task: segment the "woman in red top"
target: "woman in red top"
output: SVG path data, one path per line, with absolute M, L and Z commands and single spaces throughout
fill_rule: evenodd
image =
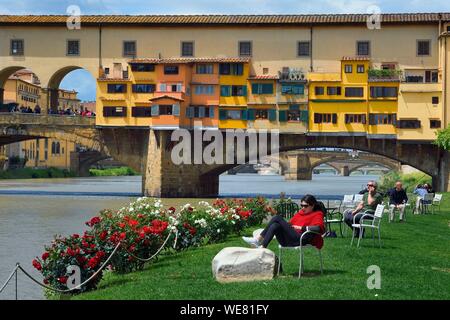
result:
M 243 237 L 243 240 L 255 247 L 260 247 L 267 248 L 267 247 L 272 239 L 275 235 L 279 243 L 283 246 L 299 246 L 302 233 L 306 231 L 306 230 L 318 232 L 321 234 L 324 232 L 324 221 L 323 212 L 316 209 L 317 205 L 317 201 L 313 195 L 305 195 L 301 200 L 301 205 L 302 209 L 297 213 L 293 217 L 289 222 L 285 221 L 281 216 L 277 215 L 274 216 L 266 227 L 257 238 Z M 304 236 L 302 240 L 302 245 L 308 244 L 312 244 L 321 249 L 323 242 L 321 235 L 309 233 Z

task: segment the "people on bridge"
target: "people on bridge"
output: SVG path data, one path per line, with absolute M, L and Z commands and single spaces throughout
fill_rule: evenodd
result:
M 406 209 L 406 203 L 408 202 L 408 198 L 406 192 L 403 188 L 402 186 L 402 182 L 398 181 L 397 181 L 394 188 L 393 188 L 388 191 L 389 199 L 390 197 L 389 204 L 389 220 L 392 221 L 394 220 L 395 211 L 399 211 L 399 222 L 403 222 L 405 207 Z
M 413 192 L 413 193 L 417 195 L 415 209 L 414 207 L 414 212 L 415 214 L 419 214 L 420 204 L 423 203 L 424 196 L 428 193 L 428 191 L 426 187 L 426 183 L 425 185 L 419 184 L 419 186 L 418 184 Z
M 39 105 L 38 104 L 35 106 L 34 113 L 39 114 L 41 113 L 41 109 Z
M 355 209 L 347 209 L 344 213 L 344 221 L 351 229 L 353 223 L 359 224 L 363 215 L 367 214 L 364 219 L 373 220 L 375 211 L 377 206 L 382 203 L 383 197 L 377 190 L 377 183 L 374 181 L 369 181 L 367 184 L 367 188 L 368 192 L 364 194 L 363 199 L 356 207 Z M 354 231 L 356 237 L 359 237 L 359 229 L 356 228 Z
M 316 198 L 311 195 L 305 195 L 301 200 L 301 205 L 302 209 L 294 215 L 290 221 L 288 222 L 279 215 L 275 215 L 270 221 L 266 227 L 257 238 L 249 237 L 242 237 L 244 241 L 253 247 L 266 248 L 267 247 L 275 235 L 280 245 L 285 246 L 299 246 L 302 234 L 306 231 L 312 231 L 320 233 L 320 234 L 310 233 L 305 234 L 302 239 L 302 245 L 308 244 L 312 244 L 320 249 L 323 245 L 323 240 L 321 235 L 325 232 L 324 219 L 324 214 L 319 208 Z

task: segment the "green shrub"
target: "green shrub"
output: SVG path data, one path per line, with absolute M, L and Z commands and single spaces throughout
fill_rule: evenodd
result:
M 385 192 L 390 189 L 394 187 L 396 182 L 400 180 L 403 184 L 403 188 L 408 192 L 412 192 L 417 185 L 418 184 L 431 183 L 431 178 L 429 175 L 422 173 L 417 173 L 403 174 L 396 171 L 391 171 L 383 176 L 380 183 L 379 188 L 380 192 Z
M 119 168 L 99 169 L 91 169 L 89 170 L 90 174 L 90 176 L 132 176 L 137 175 L 139 174 L 132 169 L 128 167 L 117 167 Z

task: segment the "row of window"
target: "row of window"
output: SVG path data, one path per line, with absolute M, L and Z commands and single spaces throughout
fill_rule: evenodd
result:
M 277 110 L 273 109 L 258 109 L 230 110 L 220 109 L 219 114 L 219 120 L 264 120 L 277 121 Z M 399 128 L 412 129 L 421 127 L 421 121 L 416 119 L 409 119 L 397 120 L 396 114 L 369 114 L 369 125 L 394 125 Z M 132 107 L 132 117 L 149 117 L 163 115 L 169 115 L 180 116 L 180 108 L 178 104 L 172 105 L 156 105 L 149 107 Z M 301 121 L 308 122 L 308 111 L 300 109 L 299 105 L 291 105 L 288 110 L 278 110 L 278 119 L 280 122 L 291 121 Z M 186 118 L 214 118 L 214 106 L 189 106 L 186 110 Z M 318 124 L 323 123 L 328 123 L 337 124 L 338 116 L 336 113 L 314 113 L 314 123 Z M 127 107 L 103 107 L 103 113 L 104 117 L 123 117 L 127 115 L 126 111 Z M 354 123 L 367 124 L 366 114 L 345 114 L 345 124 L 350 124 Z M 441 128 L 441 120 L 430 119 L 430 128 Z M 54 146 L 52 142 L 52 154 L 59 153 L 55 148 L 59 147 L 59 143 Z
M 246 86 L 221 86 L 221 96 L 239 96 L 246 95 Z M 273 84 L 269 83 L 252 83 L 252 94 L 274 94 L 274 89 Z M 304 86 L 296 84 L 283 84 L 281 88 L 281 94 L 287 94 L 304 95 Z M 152 93 L 156 91 L 156 84 L 132 84 L 132 93 Z M 214 85 L 195 85 L 194 93 L 197 95 L 214 95 Z M 127 84 L 119 83 L 107 84 L 107 93 L 127 93 Z M 182 92 L 182 84 L 160 84 L 160 92 Z
M 370 89 L 370 98 L 396 98 L 399 90 L 395 87 L 386 87 L 372 86 Z M 225 85 L 221 85 L 220 90 L 221 96 L 247 96 L 247 86 Z M 252 83 L 252 94 L 273 94 L 273 84 L 261 83 Z M 156 91 L 156 84 L 132 84 L 132 93 L 152 93 Z M 295 84 L 283 85 L 281 89 L 282 94 L 304 94 L 304 86 Z M 214 95 L 214 85 L 196 85 L 194 92 L 197 95 Z M 345 87 L 345 97 L 364 97 L 364 91 L 362 87 Z M 107 93 L 127 93 L 127 84 L 116 83 L 107 85 Z M 182 84 L 160 84 L 160 92 L 182 92 Z M 342 95 L 342 87 L 326 86 L 327 95 Z M 325 87 L 315 86 L 315 96 L 325 95 Z M 22 97 L 23 101 L 37 102 L 37 99 Z M 432 99 L 432 104 L 439 104 L 439 97 L 435 96 Z
M 369 114 L 369 125 L 394 125 L 398 128 L 409 129 L 415 129 L 421 127 L 421 121 L 417 119 L 407 119 L 397 120 L 396 114 Z M 314 113 L 314 123 L 318 124 L 323 123 L 328 123 L 337 124 L 337 119 L 338 117 L 336 113 Z M 355 123 L 366 124 L 366 114 L 345 114 L 345 124 L 350 124 Z M 434 119 L 430 119 L 430 128 L 441 128 L 441 121 Z
M 416 56 L 431 56 L 431 40 L 417 40 L 416 47 Z M 297 57 L 311 57 L 311 41 L 297 41 Z M 137 53 L 137 41 L 123 41 L 123 57 L 136 57 Z M 238 41 L 238 55 L 244 57 L 253 56 L 252 41 Z M 356 55 L 363 56 L 370 56 L 371 52 L 371 41 L 356 41 Z M 11 55 L 24 55 L 24 39 L 11 39 L 10 50 Z M 180 55 L 184 57 L 194 57 L 195 45 L 194 41 L 182 41 L 181 46 Z M 66 53 L 70 56 L 76 56 L 80 55 L 80 40 L 67 40 L 67 46 Z
M 370 97 L 374 98 L 385 97 L 397 97 L 398 91 L 396 87 L 387 87 L 372 86 L 370 89 Z M 364 87 L 345 87 L 345 97 L 364 97 Z M 338 95 L 338 96 L 342 95 L 342 91 L 341 87 L 328 86 L 326 87 L 327 91 L 327 95 Z M 325 94 L 325 87 L 319 86 L 315 86 L 315 95 L 317 96 Z
M 18 89 L 21 91 L 23 91 L 35 94 L 35 95 L 39 95 L 39 91 L 40 91 L 39 89 L 22 84 L 19 84 Z
M 362 87 L 346 87 L 345 90 L 345 97 L 364 97 L 364 88 Z M 327 87 L 327 94 L 330 95 L 340 95 L 342 94 L 341 89 L 341 87 Z M 324 95 L 325 93 L 325 87 L 321 86 L 316 86 L 314 90 L 316 96 Z

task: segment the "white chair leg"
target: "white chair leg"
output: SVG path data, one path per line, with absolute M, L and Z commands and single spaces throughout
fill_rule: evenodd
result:
M 359 230 L 359 236 L 357 246 L 359 249 L 360 242 L 362 238 L 363 230 L 362 226 L 360 229 L 359 227 L 360 232 Z
M 351 247 L 352 245 L 354 240 L 355 234 L 355 229 L 357 228 L 352 228 L 353 232 L 352 230 L 352 234 Z

